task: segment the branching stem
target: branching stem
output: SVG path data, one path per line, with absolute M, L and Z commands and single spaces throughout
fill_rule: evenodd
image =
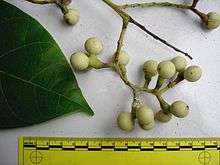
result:
M 147 29 L 145 26 L 135 20 L 129 15 L 121 9 L 121 7 L 113 3 L 112 1 L 108 0 L 103 0 L 103 2 L 104 2 L 109 6 L 116 12 L 120 15 L 123 20 L 123 22 L 125 21 L 129 23 L 131 23 L 135 25 L 142 30 L 155 39 L 161 42 L 167 46 L 173 49 L 178 52 L 182 53 L 191 59 L 193 58 L 189 55 L 189 54 L 182 51 L 169 43 L 165 40 L 161 38 Z
M 49 4 L 54 3 L 57 1 L 55 0 L 25 0 L 31 2 L 31 3 L 40 4 Z
M 57 0 L 26 0 L 26 1 L 37 4 L 43 4 L 41 5 L 48 4 L 56 4 L 61 10 L 63 14 L 67 13 L 68 11 L 68 9 L 66 5 L 61 3 L 61 1 Z
M 182 73 L 180 73 L 175 80 L 169 83 L 163 89 L 162 86 L 166 81 L 160 78 L 158 78 L 157 86 L 153 89 L 149 89 L 148 86 L 150 79 L 145 79 L 144 85 L 136 85 L 130 82 L 127 77 L 127 72 L 125 66 L 119 64 L 119 54 L 123 46 L 125 36 L 129 23 L 133 24 L 146 33 L 152 37 L 157 40 L 176 51 L 181 53 L 188 57 L 188 58 L 192 59 L 192 57 L 187 53 L 174 46 L 168 42 L 147 29 L 146 27 L 134 19 L 128 14 L 123 10 L 130 8 L 137 8 L 160 7 L 170 7 L 187 10 L 191 11 L 196 14 L 205 22 L 207 21 L 207 15 L 203 13 L 196 9 L 196 5 L 198 4 L 199 0 L 193 0 L 192 4 L 177 4 L 169 2 L 160 2 L 140 3 L 126 4 L 122 5 L 118 5 L 114 3 L 110 0 L 101 0 L 106 4 L 114 10 L 122 19 L 122 26 L 119 38 L 117 44 L 117 48 L 114 54 L 114 58 L 113 62 L 109 63 L 101 63 L 103 64 L 95 69 L 111 68 L 118 73 L 120 77 L 125 84 L 132 89 L 133 95 L 133 104 L 139 102 L 138 98 L 141 93 L 144 92 L 152 94 L 157 98 L 159 102 L 161 107 L 165 112 L 169 110 L 170 105 L 162 98 L 162 94 L 169 89 L 173 87 L 184 79 Z M 26 0 L 36 4 L 56 4 L 61 10 L 64 14 L 68 12 L 67 5 L 63 4 L 60 0 Z
M 194 0 L 192 4 L 193 5 L 177 4 L 176 4 L 168 2 L 161 2 L 157 3 L 153 2 L 149 3 L 136 3 L 132 4 L 118 5 L 114 3 L 110 0 L 103 0 L 103 2 L 107 4 L 109 6 L 122 18 L 122 23 L 123 21 L 121 32 L 117 43 L 117 47 L 116 51 L 114 55 L 114 69 L 119 75 L 123 82 L 132 89 L 134 100 L 138 98 L 141 92 L 151 93 L 151 94 L 155 95 L 159 102 L 161 107 L 166 112 L 169 108 L 169 104 L 162 98 L 162 94 L 175 85 L 180 82 L 178 78 L 171 83 L 170 83 L 165 87 L 161 90 L 160 88 L 163 84 L 165 81 L 161 81 L 161 83 L 154 88 L 156 89 L 149 89 L 148 86 L 149 82 L 145 80 L 145 84 L 141 86 L 137 85 L 134 84 L 129 81 L 127 77 L 126 72 L 122 71 L 122 70 L 118 62 L 118 60 L 119 54 L 123 46 L 124 39 L 127 29 L 129 23 L 131 23 L 135 25 L 146 33 L 162 43 L 178 52 L 182 53 L 183 54 L 189 58 L 192 59 L 192 58 L 189 54 L 182 51 L 158 36 L 147 29 L 146 27 L 135 20 L 122 9 L 141 7 L 141 8 L 148 7 L 173 7 L 183 9 L 188 9 L 192 11 L 198 15 L 201 15 L 197 9 L 195 9 L 195 7 L 198 2 L 198 0 Z
M 155 7 L 171 7 L 183 9 L 190 9 L 191 7 L 191 5 L 178 4 L 167 2 L 149 2 L 151 3 L 147 2 L 149 3 L 138 3 L 128 4 L 120 5 L 121 10 L 122 9 L 133 8 L 140 8 Z

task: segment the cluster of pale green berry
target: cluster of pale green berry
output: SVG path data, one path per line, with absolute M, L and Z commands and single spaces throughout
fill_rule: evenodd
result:
M 113 65 L 114 55 L 111 62 L 109 63 L 104 63 L 99 59 L 98 59 L 97 55 L 99 55 L 103 49 L 103 45 L 101 40 L 95 37 L 91 37 L 86 40 L 84 45 L 86 52 L 77 52 L 73 54 L 72 55 L 70 59 L 71 64 L 74 69 L 78 71 L 82 71 L 87 70 L 92 68 L 99 69 L 108 67 L 112 67 Z M 124 66 L 128 64 L 129 62 L 129 57 L 127 53 L 125 51 L 121 50 L 118 57 L 119 63 L 120 65 Z
M 184 79 L 190 82 L 194 82 L 200 79 L 202 72 L 201 68 L 198 66 L 191 66 L 187 67 L 187 60 L 179 55 L 171 60 L 163 61 L 159 63 L 154 60 L 149 60 L 144 63 L 143 67 L 143 71 L 145 75 L 145 79 L 147 83 L 145 84 L 144 88 L 151 90 L 151 93 L 158 97 L 160 102 L 161 110 L 154 115 L 153 110 L 149 107 L 140 103 L 139 99 L 135 99 L 133 103 L 131 112 L 121 112 L 118 117 L 117 121 L 119 128 L 125 131 L 131 131 L 134 127 L 135 119 L 137 119 L 139 124 L 143 129 L 148 130 L 152 129 L 155 124 L 155 119 L 161 122 L 166 122 L 170 121 L 173 115 L 180 118 L 183 118 L 187 116 L 189 112 L 189 108 L 187 104 L 182 101 L 176 101 L 170 105 L 163 100 L 161 96 L 161 88 L 164 86 L 165 82 L 169 82 L 167 86 L 169 88 L 171 88 L 178 83 Z M 91 38 L 87 39 L 84 45 L 86 52 L 77 52 L 72 55 L 70 59 L 71 64 L 74 69 L 78 71 L 82 71 L 87 70 L 91 68 L 99 69 L 107 67 L 115 69 L 114 66 L 115 55 L 110 63 L 104 63 L 96 57 L 102 51 L 103 47 L 102 41 L 95 37 Z M 125 51 L 121 50 L 118 55 L 118 64 L 126 70 L 126 66 L 129 62 L 129 55 Z M 153 77 L 158 75 L 157 83 L 154 89 L 149 89 L 148 86 Z
M 84 45 L 86 52 L 77 52 L 72 55 L 70 61 L 72 65 L 72 67 L 76 70 L 81 71 L 86 70 L 90 68 L 100 69 L 101 68 L 104 66 L 104 63 L 100 60 L 97 58 L 98 53 L 99 55 L 103 49 L 103 45 L 101 41 L 97 38 L 93 37 L 87 39 Z
M 117 118 L 119 128 L 125 131 L 131 131 L 134 129 L 135 119 L 137 119 L 140 126 L 145 130 L 149 130 L 155 127 L 155 119 L 159 121 L 164 123 L 169 122 L 172 118 L 174 116 L 179 118 L 183 118 L 187 116 L 189 112 L 189 107 L 185 102 L 181 101 L 175 101 L 170 105 L 163 100 L 160 103 L 162 109 L 155 114 L 152 109 L 148 106 L 142 104 L 139 100 L 135 100 L 132 106 L 132 112 L 121 112 Z M 186 80 L 190 82 L 194 82 L 200 79 L 202 74 L 202 69 L 198 66 L 190 66 L 186 68 L 187 64 L 186 59 L 180 56 L 178 56 L 169 61 L 163 61 L 158 64 L 158 62 L 154 60 L 150 60 L 145 62 L 143 66 L 143 70 L 145 74 L 145 78 L 149 84 L 152 77 L 159 75 L 156 87 L 154 88 L 155 94 L 160 89 L 165 80 L 169 80 L 175 78 L 179 81 Z M 172 85 L 172 82 L 169 83 Z

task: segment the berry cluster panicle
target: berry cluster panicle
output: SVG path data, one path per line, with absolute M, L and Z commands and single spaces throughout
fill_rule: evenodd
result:
M 95 37 L 87 39 L 84 45 L 85 49 L 85 52 L 77 52 L 72 55 L 70 61 L 73 68 L 78 71 L 85 71 L 93 68 L 95 69 L 110 68 L 118 74 L 122 80 L 131 90 L 133 94 L 133 100 L 131 108 L 131 112 L 121 112 L 118 117 L 117 121 L 119 128 L 125 131 L 131 131 L 134 127 L 135 120 L 137 120 L 139 125 L 145 130 L 149 130 L 153 128 L 155 124 L 155 119 L 161 122 L 165 123 L 171 120 L 173 116 L 180 118 L 183 118 L 187 116 L 189 112 L 189 108 L 187 104 L 182 101 L 174 101 L 171 105 L 163 99 L 162 94 L 184 80 L 191 82 L 198 81 L 202 75 L 202 71 L 200 67 L 195 65 L 187 67 L 187 60 L 181 56 L 178 56 L 170 60 L 163 61 L 159 63 L 155 60 L 148 60 L 143 65 L 143 71 L 145 76 L 145 80 L 144 84 L 138 85 L 139 84 L 134 84 L 128 80 L 126 67 L 129 62 L 129 55 L 122 49 L 126 32 L 129 24 L 132 24 L 136 26 L 144 32 L 167 46 L 191 59 L 193 58 L 187 53 L 179 49 L 150 31 L 143 25 L 130 16 L 130 15 L 124 11 L 129 8 L 167 7 L 170 7 L 182 10 L 187 10 L 199 16 L 203 24 L 210 30 L 218 28 L 220 25 L 220 15 L 215 12 L 209 12 L 207 15 L 196 8 L 200 0 L 192 0 L 192 4 L 179 4 L 168 2 L 133 3 L 129 4 L 119 5 L 114 3 L 110 0 L 101 0 L 107 5 L 113 9 L 122 19 L 122 26 L 120 35 L 117 44 L 117 48 L 110 62 L 105 63 L 100 60 L 97 55 L 101 53 L 103 46 L 101 40 Z M 70 25 L 74 25 L 79 21 L 80 13 L 74 9 L 68 9 L 67 5 L 71 4 L 71 0 L 26 0 L 30 2 L 40 4 L 45 4 L 54 3 L 61 9 L 65 21 Z M 155 114 L 149 106 L 143 105 L 139 99 L 140 94 L 145 93 L 143 92 L 152 94 L 157 97 L 161 109 Z M 154 76 L 157 76 L 157 83 L 153 89 L 149 88 L 149 84 Z
M 120 71 L 120 75 L 122 79 L 126 84 L 132 88 L 134 96 L 134 99 L 132 105 L 131 112 L 121 112 L 118 117 L 117 121 L 119 128 L 125 131 L 132 131 L 134 127 L 135 120 L 137 119 L 138 123 L 143 130 L 148 130 L 152 129 L 155 125 L 155 118 L 159 121 L 164 123 L 170 121 L 173 115 L 174 116 L 179 118 L 183 118 L 187 116 L 189 112 L 189 108 L 187 104 L 182 101 L 176 101 L 170 105 L 162 98 L 162 94 L 177 84 L 185 79 L 186 80 L 192 82 L 199 80 L 202 74 L 202 69 L 198 66 L 191 66 L 187 67 L 187 61 L 184 57 L 178 56 L 170 60 L 163 61 L 159 63 L 155 60 L 149 60 L 143 63 L 143 70 L 145 77 L 145 81 L 144 85 L 139 85 L 133 84 L 129 82 L 126 76 L 127 71 L 126 67 L 129 62 L 129 55 L 123 50 L 120 51 L 118 55 L 117 63 L 115 63 L 115 53 L 112 59 L 109 63 L 105 63 L 100 60 L 97 56 L 103 49 L 103 45 L 100 39 L 93 37 L 88 39 L 87 39 L 84 46 L 86 51 L 85 53 L 81 52 L 77 52 L 72 55 L 70 60 L 73 68 L 79 71 L 88 70 L 88 68 L 92 69 L 111 68 L 112 70 L 117 72 Z M 150 93 L 156 96 L 160 104 L 161 109 L 155 115 L 152 109 L 148 106 L 142 104 L 139 99 L 139 95 L 144 92 Z M 158 76 L 156 86 L 151 90 L 148 86 L 154 76 Z

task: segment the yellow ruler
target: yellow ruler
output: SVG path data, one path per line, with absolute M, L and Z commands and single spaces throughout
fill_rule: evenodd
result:
M 198 138 L 164 139 L 166 138 L 158 139 L 136 139 L 132 138 L 128 139 L 122 138 L 66 138 L 44 137 L 21 137 L 19 140 L 19 165 L 91 165 L 220 165 L 220 138 Z

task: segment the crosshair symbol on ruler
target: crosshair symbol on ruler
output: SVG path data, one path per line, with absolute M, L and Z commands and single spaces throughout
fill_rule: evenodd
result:
M 211 159 L 212 158 L 210 153 L 206 151 L 202 151 L 204 152 L 199 153 L 198 159 L 201 164 L 205 165 L 210 163 Z
M 31 162 L 34 164 L 40 164 L 42 162 L 43 158 L 43 156 L 41 152 L 37 151 L 33 151 L 32 153 L 31 151 L 30 158 Z

